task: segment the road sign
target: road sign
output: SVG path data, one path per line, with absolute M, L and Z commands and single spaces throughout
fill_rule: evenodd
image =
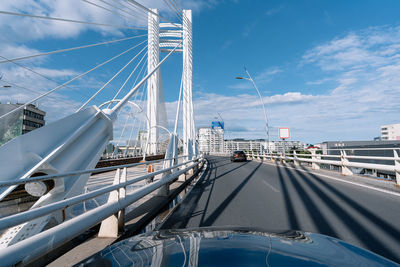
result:
M 279 138 L 282 139 L 286 139 L 290 138 L 290 128 L 286 128 L 287 127 L 283 128 L 279 128 Z

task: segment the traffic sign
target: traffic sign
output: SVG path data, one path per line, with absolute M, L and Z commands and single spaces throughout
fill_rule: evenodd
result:
M 290 138 L 290 128 L 284 127 L 280 128 L 279 129 L 279 138 L 282 139 L 286 139 Z

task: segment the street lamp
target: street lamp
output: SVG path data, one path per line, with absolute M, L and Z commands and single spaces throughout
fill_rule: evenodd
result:
M 267 149 L 267 153 L 269 153 L 269 129 L 267 115 L 265 106 L 260 92 L 254 81 L 246 68 L 245 67 L 245 71 L 248 76 L 248 78 L 244 77 L 236 77 L 236 79 L 242 79 L 246 80 L 251 81 L 253 85 L 256 90 L 262 104 L 264 114 L 266 133 Z
M 0 86 L 2 88 L 9 88 L 12 86 L 10 85 L 4 85 Z M 1 81 L 3 76 L 3 75 L 1 75 L 0 78 Z

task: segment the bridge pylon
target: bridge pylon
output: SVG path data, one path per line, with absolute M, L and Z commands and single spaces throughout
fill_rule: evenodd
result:
M 193 63 L 192 40 L 192 10 L 183 10 L 182 17 L 182 24 L 176 23 L 160 23 L 157 9 L 152 9 L 152 13 L 148 13 L 148 68 L 153 69 L 159 62 L 161 52 L 171 52 L 174 47 L 179 46 L 174 52 L 183 54 L 183 71 L 182 76 L 183 100 L 183 132 L 184 152 L 190 159 L 197 154 L 198 149 L 195 140 L 195 129 L 193 107 Z M 147 112 L 149 119 L 148 125 L 149 153 L 153 154 L 157 153 L 157 142 L 159 135 L 159 130 L 156 126 L 162 123 L 161 115 L 163 111 L 160 107 L 163 97 L 163 92 L 161 75 L 161 71 L 159 70 L 149 78 L 148 85 L 148 95 Z
M 190 160 L 197 152 L 195 137 L 195 129 L 193 107 L 193 69 L 192 30 L 192 10 L 183 10 L 183 77 L 182 86 L 183 84 L 183 131 L 184 149 L 184 153 Z
M 157 142 L 159 135 L 159 129 L 155 126 L 160 124 L 160 97 L 162 93 L 161 72 L 159 68 L 148 80 L 147 85 L 147 115 L 149 119 L 147 123 L 148 139 L 148 145 L 149 143 L 148 152 L 150 154 L 157 154 Z M 160 49 L 159 45 L 160 21 L 157 9 L 151 9 L 152 13 L 148 12 L 148 72 L 155 68 L 160 61 Z

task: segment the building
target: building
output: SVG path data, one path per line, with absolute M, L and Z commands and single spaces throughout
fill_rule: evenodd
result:
M 322 152 L 323 154 L 334 155 L 341 155 L 341 149 L 346 149 L 346 154 L 349 156 L 363 156 L 386 157 L 394 157 L 394 152 L 392 148 L 396 149 L 400 149 L 400 140 L 393 140 L 389 141 L 329 141 L 321 143 Z M 354 162 L 360 162 L 376 164 L 388 165 L 392 165 L 393 161 L 389 160 L 373 159 L 349 159 L 349 161 Z M 381 174 L 386 175 L 390 175 L 394 176 L 394 173 L 383 171 L 379 171 L 373 170 L 365 169 L 363 170 L 359 170 L 360 173 L 373 174 L 378 177 Z M 340 160 L 340 158 L 333 158 L 329 160 Z M 353 172 L 356 172 L 353 167 Z
M 199 151 L 202 153 L 224 153 L 224 128 L 223 123 L 219 122 L 219 124 L 214 123 L 213 121 L 212 127 L 204 127 L 198 128 L 198 133 Z
M 138 133 L 137 141 L 133 141 L 135 142 L 134 147 L 135 145 L 138 149 L 140 147 L 142 152 L 146 151 L 147 154 L 150 154 L 149 151 L 150 144 L 147 144 L 148 133 L 147 130 L 140 130 Z M 164 135 L 160 135 L 156 142 L 156 148 L 157 146 L 156 154 L 164 154 L 168 146 L 169 140 L 169 138 Z M 145 149 L 146 143 L 147 145 L 147 149 Z
M 138 143 L 136 144 L 140 145 L 142 151 L 146 150 L 145 149 L 146 143 L 147 143 L 147 139 L 148 135 L 147 130 L 140 130 L 138 133 L 137 141 Z
M 306 146 L 303 142 L 297 141 L 292 141 L 287 140 L 283 141 L 273 141 L 273 149 L 269 151 L 280 153 L 282 153 L 283 151 L 298 150 L 303 150 L 307 147 Z
M 382 141 L 389 140 L 400 140 L 400 122 L 399 124 L 395 124 L 385 125 L 381 126 L 381 139 Z
M 265 144 L 266 142 L 262 139 L 251 140 L 239 139 L 232 139 L 230 140 L 225 140 L 225 152 L 229 154 L 237 150 L 241 150 L 246 152 L 249 153 L 253 152 L 254 153 L 260 153 L 264 150 Z
M 33 104 L 29 104 L 22 109 L 11 114 L 0 120 L 0 145 L 1 145 L 20 135 L 27 133 L 37 128 L 39 128 L 45 125 L 45 121 L 44 118 L 47 113 L 41 110 L 34 105 Z M 24 104 L 19 103 L 13 104 L 8 103 L 6 104 L 0 104 L 0 116 Z
M 287 151 L 293 148 L 298 149 L 305 149 L 305 144 L 299 141 L 270 141 L 269 144 L 263 139 L 248 140 L 242 139 L 234 139 L 230 140 L 225 140 L 225 153 L 231 153 L 236 150 L 240 150 L 244 151 L 248 153 L 267 153 L 267 151 L 277 153 L 281 153 L 285 150 Z

